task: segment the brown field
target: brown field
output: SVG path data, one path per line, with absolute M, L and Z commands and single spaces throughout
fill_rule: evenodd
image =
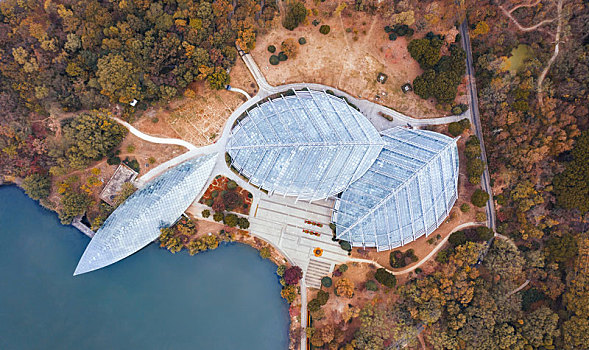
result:
M 405 94 L 401 91 L 401 85 L 412 80 L 422 72 L 417 62 L 413 60 L 407 50 L 407 39 L 401 36 L 395 41 L 390 41 L 383 27 L 390 23 L 379 16 L 371 16 L 365 13 L 346 9 L 339 15 L 330 15 L 337 4 L 326 2 L 318 4 L 318 16 L 309 15 L 306 25 L 301 26 L 290 32 L 277 23 L 268 33 L 258 37 L 256 47 L 251 53 L 270 84 L 275 85 L 300 82 L 320 83 L 338 88 L 356 96 L 385 105 L 416 118 L 443 116 L 450 113 L 437 109 L 434 101 L 421 99 L 412 92 Z M 275 45 L 280 52 L 280 43 L 288 38 L 297 39 L 304 36 L 308 43 L 299 46 L 299 52 L 296 58 L 290 58 L 276 66 L 270 65 L 268 60 L 271 55 L 267 50 L 268 45 Z M 316 19 L 331 27 L 330 34 L 324 35 L 319 33 L 319 26 L 314 26 L 310 23 Z M 378 83 L 376 79 L 380 71 L 389 76 L 385 84 Z M 451 33 L 448 37 L 454 37 L 456 30 L 452 28 L 442 33 Z M 419 37 L 426 33 L 415 33 L 414 37 Z M 464 91 L 464 87 L 459 87 L 459 91 Z M 307 2 L 306 6 L 314 6 Z
M 147 134 L 162 137 L 180 138 L 198 146 L 210 144 L 216 141 L 226 121 L 234 110 L 245 101 L 245 97 L 238 93 L 225 90 L 213 90 L 207 87 L 203 81 L 192 85 L 184 97 L 175 100 L 164 107 L 152 108 L 145 113 L 143 117 L 133 124 L 138 129 Z

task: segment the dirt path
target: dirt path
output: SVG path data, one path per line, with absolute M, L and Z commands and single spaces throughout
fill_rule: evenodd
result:
M 370 260 L 358 258 L 351 258 L 350 261 L 355 262 L 365 263 L 372 264 L 380 268 L 384 268 L 394 275 L 401 275 L 409 273 L 413 271 L 421 266 L 427 262 L 434 256 L 438 253 L 448 240 L 452 233 L 471 226 L 480 226 L 484 223 L 474 222 L 469 222 L 457 226 L 452 230 L 450 234 L 446 236 L 443 240 L 439 242 L 437 246 L 426 256 L 422 259 L 416 264 L 410 267 L 400 271 L 394 271 L 382 265 L 377 262 Z

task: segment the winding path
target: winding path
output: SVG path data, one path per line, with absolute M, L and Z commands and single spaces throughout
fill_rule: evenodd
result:
M 394 275 L 401 275 L 409 273 L 413 271 L 421 266 L 427 262 L 438 253 L 448 240 L 451 234 L 462 229 L 473 226 L 481 226 L 485 223 L 477 222 L 467 222 L 469 223 L 464 223 L 457 226 L 443 239 L 436 246 L 433 250 L 416 264 L 403 270 L 397 271 L 392 270 L 372 260 L 356 258 L 351 258 L 350 261 L 355 262 L 366 263 L 374 265 L 380 268 L 384 268 Z
M 146 141 L 159 144 L 168 144 L 181 146 L 186 148 L 190 151 L 198 149 L 196 148 L 198 147 L 182 139 L 168 138 L 155 137 L 144 133 L 140 131 L 134 127 L 130 124 L 116 117 L 111 118 L 124 126 L 134 135 Z

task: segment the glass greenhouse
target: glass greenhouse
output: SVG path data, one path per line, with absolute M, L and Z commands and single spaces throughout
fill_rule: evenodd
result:
M 269 192 L 287 196 L 294 196 L 302 200 L 313 200 L 325 198 L 341 192 L 365 173 L 378 156 L 384 144 L 378 132 L 370 122 L 359 112 L 342 99 L 322 91 L 312 91 L 304 90 L 291 92 L 263 103 L 246 112 L 245 116 L 234 126 L 226 150 L 231 158 L 232 165 L 253 184 Z
M 424 130 L 414 130 L 398 127 L 383 131 L 382 135 L 385 145 L 375 162 L 363 176 L 346 189 L 336 201 L 333 220 L 336 225 L 336 238 L 348 241 L 354 246 L 375 247 L 380 251 L 395 248 L 414 240 L 423 235 L 428 235 L 436 229 L 448 215 L 457 198 L 459 162 L 456 140 L 441 134 Z
M 138 251 L 159 237 L 161 228 L 170 226 L 176 221 L 195 199 L 207 182 L 215 164 L 217 154 L 210 154 L 187 161 L 171 169 L 148 183 L 132 195 L 111 214 L 89 243 L 79 262 L 73 275 L 78 275 L 104 267 L 116 262 Z

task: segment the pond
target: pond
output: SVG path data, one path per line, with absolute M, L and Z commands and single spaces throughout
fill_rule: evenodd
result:
M 524 44 L 520 44 L 515 48 L 511 51 L 511 56 L 507 59 L 510 63 L 509 68 L 510 73 L 514 75 L 522 68 L 525 62 L 533 57 L 533 49 L 529 46 Z
M 89 239 L 70 226 L 62 226 L 54 213 L 44 209 L 14 186 L 0 187 L 0 336 L 0 349 L 213 349 L 235 349 L 278 350 L 288 348 L 288 305 L 280 296 L 280 288 L 273 263 L 260 258 L 256 250 L 246 245 L 233 244 L 193 256 L 183 253 L 172 254 L 153 244 L 120 262 L 98 271 L 74 277 L 72 273 Z

